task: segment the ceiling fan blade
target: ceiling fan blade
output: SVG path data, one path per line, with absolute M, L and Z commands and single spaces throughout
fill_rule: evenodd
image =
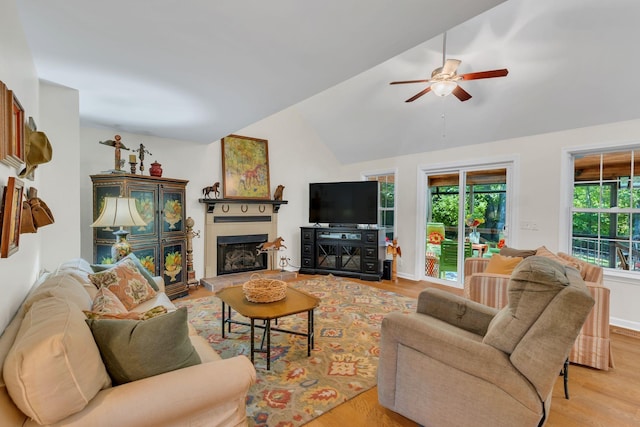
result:
M 500 77 L 505 77 L 508 73 L 508 69 L 498 69 L 496 70 L 492 70 L 488 71 L 478 72 L 467 73 L 459 76 L 463 80 L 471 80 L 491 78 Z
M 454 75 L 458 67 L 461 62 L 460 60 L 454 59 L 447 59 L 442 68 L 441 73 L 444 74 Z
M 423 79 L 421 80 L 416 80 L 402 81 L 398 81 L 390 82 L 391 85 L 399 84 L 416 83 L 425 83 L 430 82 L 430 79 Z
M 417 99 L 427 93 L 431 90 L 431 88 L 430 86 L 418 93 L 412 97 L 406 100 L 405 102 L 411 102 Z
M 452 91 L 452 94 L 458 98 L 459 100 L 463 102 L 468 100 L 473 97 L 459 85 Z

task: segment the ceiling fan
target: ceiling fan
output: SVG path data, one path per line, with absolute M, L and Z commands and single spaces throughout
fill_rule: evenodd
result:
M 431 91 L 437 95 L 443 97 L 452 94 L 457 97 L 460 101 L 466 101 L 472 97 L 469 93 L 456 83 L 462 80 L 473 80 L 500 77 L 505 77 L 508 73 L 508 69 L 500 69 L 478 72 L 474 72 L 458 75 L 456 72 L 461 61 L 456 59 L 445 59 L 446 47 L 446 32 L 443 35 L 443 65 L 433 70 L 432 74 L 430 79 L 426 79 L 402 81 L 395 81 L 390 83 L 391 85 L 400 84 L 423 83 L 432 83 L 424 89 L 404 102 L 411 102 Z

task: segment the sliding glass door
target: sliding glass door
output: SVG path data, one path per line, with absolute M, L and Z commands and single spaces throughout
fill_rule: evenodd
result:
M 426 204 L 424 277 L 428 280 L 432 278 L 462 283 L 464 259 L 471 257 L 489 257 L 503 245 L 509 216 L 508 203 L 507 175 L 511 165 L 493 165 L 483 168 L 471 167 L 437 171 L 425 171 L 425 200 Z

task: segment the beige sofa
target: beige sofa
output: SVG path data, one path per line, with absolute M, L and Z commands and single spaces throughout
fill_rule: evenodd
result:
M 603 285 L 603 268 L 590 264 L 564 253 L 555 254 L 561 263 L 578 269 L 591 295 L 595 299 L 595 304 L 579 334 L 569 356 L 570 362 L 603 370 L 607 370 L 614 365 L 611 347 L 609 321 L 610 290 Z M 464 287 L 464 296 L 474 301 L 499 309 L 507 305 L 507 288 L 509 281 L 509 275 L 484 272 L 490 261 L 488 258 L 467 258 L 464 267 L 465 280 Z M 547 257 L 552 256 L 546 248 L 542 247 L 535 250 L 521 252 L 543 253 Z
M 222 360 L 203 338 L 199 337 L 189 324 L 189 337 L 202 363 L 115 386 L 111 382 L 82 310 L 89 310 L 97 290 L 89 281 L 87 275 L 93 272 L 90 265 L 80 258 L 66 263 L 40 281 L 25 300 L 12 321 L 0 337 L 0 358 L 3 368 L 3 378 L 0 382 L 0 426 L 117 426 L 247 426 L 245 399 L 249 388 L 255 381 L 255 368 L 245 356 L 239 356 Z M 162 279 L 155 278 L 159 291 L 152 300 L 146 301 L 133 310 L 141 312 L 160 305 L 174 312 L 175 307 L 165 294 Z M 15 361 L 17 348 L 24 345 L 25 337 L 38 340 L 36 353 Z
M 577 271 L 536 255 L 526 259 L 514 270 L 509 283 L 509 304 L 500 310 L 436 289 L 426 289 L 419 295 L 416 314 L 389 313 L 382 322 L 378 379 L 378 399 L 382 405 L 426 427 L 449 426 L 502 427 L 534 427 L 544 425 L 550 409 L 554 384 L 572 345 L 593 304 L 593 300 Z

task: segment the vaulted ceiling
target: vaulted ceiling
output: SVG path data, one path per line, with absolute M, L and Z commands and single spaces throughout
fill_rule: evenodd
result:
M 637 43 L 640 38 L 640 2 L 633 0 L 448 0 L 366 0 L 303 2 L 295 0 L 214 2 L 205 0 L 137 2 L 114 0 L 107 2 L 22 0 L 17 2 L 39 78 L 79 90 L 81 123 L 90 126 L 103 126 L 129 132 L 208 143 L 292 106 L 342 162 L 349 163 L 632 119 L 640 117 L 640 86 L 633 75 L 640 67 Z M 427 86 L 422 84 L 390 86 L 390 81 L 428 78 L 442 62 L 442 33 L 447 31 L 447 57 L 462 60 L 458 73 L 508 68 L 508 77 L 460 83 L 473 97 L 464 103 L 451 96 L 440 98 L 430 93 L 409 104 L 403 101 Z

